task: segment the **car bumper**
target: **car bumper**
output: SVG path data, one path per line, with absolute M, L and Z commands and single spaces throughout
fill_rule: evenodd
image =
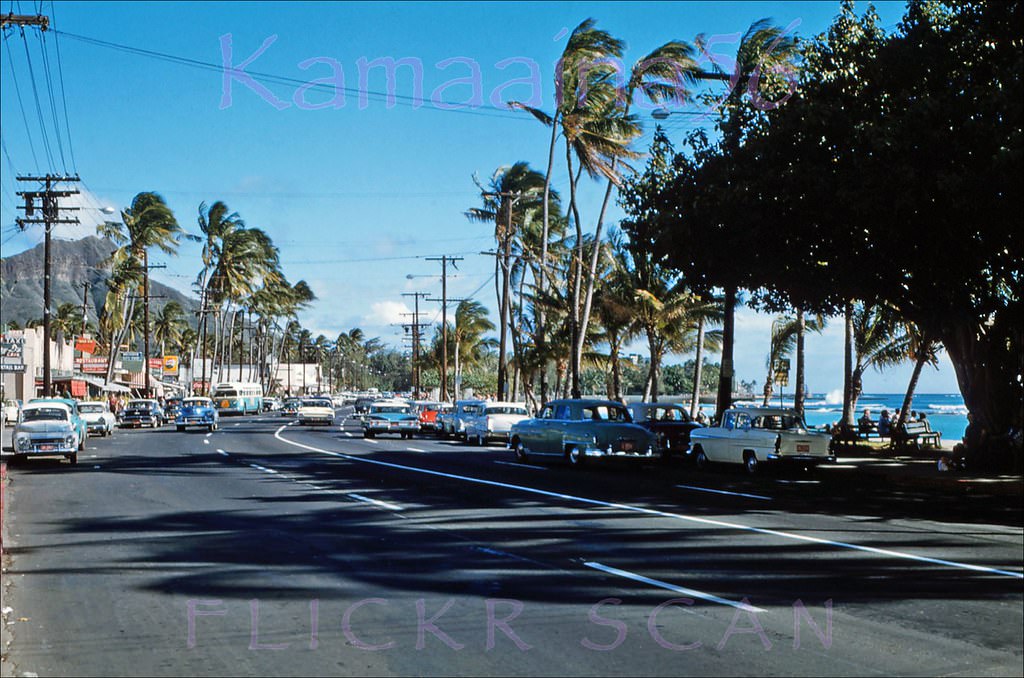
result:
M 815 465 L 818 464 L 835 463 L 837 458 L 833 455 L 809 455 L 803 454 L 783 455 L 771 453 L 766 456 L 766 460 L 771 462 L 780 464 L 789 463 L 806 465 L 811 464 Z
M 653 447 L 631 450 L 616 449 L 610 446 L 604 449 L 593 446 L 587 446 L 584 450 L 584 456 L 588 458 L 626 458 L 649 459 L 654 458 L 658 455 Z

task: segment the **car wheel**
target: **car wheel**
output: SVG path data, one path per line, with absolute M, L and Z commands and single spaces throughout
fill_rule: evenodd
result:
M 182 432 L 184 431 L 186 427 L 183 425 L 176 425 L 176 431 L 178 432 Z
M 81 451 L 85 449 L 85 442 L 87 437 L 87 433 L 85 436 L 80 437 L 78 441 L 77 450 Z
M 70 464 L 77 464 L 78 458 L 77 452 L 73 453 L 67 457 Z
M 577 468 L 582 467 L 584 463 L 584 456 L 582 450 L 577 446 L 570 446 L 566 452 L 567 459 L 570 465 Z
M 374 433 L 371 431 L 364 431 L 363 436 L 363 437 L 367 439 L 371 439 L 374 438 Z
M 210 426 L 210 432 L 216 432 L 219 428 L 219 423 L 215 422 Z
M 524 445 L 520 439 L 516 439 L 514 443 L 514 451 L 516 459 L 520 462 L 525 463 L 529 461 L 528 454 Z
M 752 452 L 745 453 L 744 462 L 745 468 L 749 475 L 753 475 L 757 474 L 759 470 L 759 462 L 756 453 Z
M 695 462 L 698 469 L 705 470 L 709 468 L 710 462 L 706 456 L 702 448 L 697 447 L 696 451 Z
M 476 442 L 477 446 L 483 447 L 486 445 L 486 441 L 483 435 L 479 433 L 478 433 L 476 437 Z

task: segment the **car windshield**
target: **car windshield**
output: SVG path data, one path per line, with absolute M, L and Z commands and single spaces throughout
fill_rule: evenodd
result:
M 238 395 L 237 391 L 234 389 L 217 389 L 212 397 L 234 397 Z
M 372 407 L 372 411 L 375 413 L 400 413 L 404 414 L 409 412 L 409 407 L 401 405 L 380 405 Z
M 308 407 L 312 407 L 333 408 L 333 403 L 328 400 L 308 400 L 303 403 L 304 406 Z
M 23 410 L 22 417 L 23 421 L 68 421 L 68 411 L 60 408 L 32 408 Z
M 529 415 L 524 407 L 504 406 L 496 406 L 486 408 L 486 414 L 491 415 L 505 414 L 518 415 Z
M 195 407 L 210 406 L 212 401 L 204 398 L 193 398 L 184 400 L 182 404 L 185 407 Z
M 79 405 L 79 411 L 82 413 L 99 413 L 104 411 L 104 406 L 100 404 L 90 403 L 84 403 Z
M 152 401 L 140 400 L 133 400 L 128 403 L 128 407 L 133 408 L 148 408 L 152 405 Z

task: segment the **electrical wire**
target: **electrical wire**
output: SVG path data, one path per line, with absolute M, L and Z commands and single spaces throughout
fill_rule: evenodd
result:
M 59 36 L 55 34 L 54 42 L 56 50 L 58 70 L 63 108 L 65 121 L 65 128 L 68 139 L 68 147 L 72 165 L 72 169 L 77 175 L 77 166 L 74 154 L 69 119 L 67 103 L 67 99 L 65 91 Z M 55 22 L 55 10 L 53 1 L 51 0 L 51 23 Z
M 22 117 L 25 127 L 26 135 L 37 172 L 40 172 L 40 168 L 32 137 L 23 102 L 12 55 L 10 47 L 9 33 L 3 38 L 8 56 L 8 61 L 11 71 Z
M 64 152 L 62 137 L 54 93 L 53 82 L 51 71 L 48 51 L 46 45 L 44 32 L 38 31 L 36 35 L 42 56 L 44 79 L 45 77 L 46 90 L 48 95 L 50 112 L 52 117 L 57 145 L 61 161 L 61 165 L 64 171 L 65 175 L 68 174 L 67 165 Z
M 55 165 L 49 140 L 45 126 L 45 119 L 43 114 L 30 53 L 28 46 L 28 42 L 23 27 L 20 31 L 22 37 L 30 76 L 30 80 L 32 87 L 41 134 L 43 138 L 44 147 L 49 165 L 51 168 Z

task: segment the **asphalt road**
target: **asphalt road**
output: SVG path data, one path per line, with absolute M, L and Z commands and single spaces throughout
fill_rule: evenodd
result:
M 307 430 L 282 417 L 224 418 L 219 432 L 119 431 L 110 439 L 92 439 L 77 466 L 42 459 L 11 466 L 4 507 L 4 675 L 958 675 L 1020 675 L 1024 642 L 1023 549 L 1019 499 L 951 496 L 925 488 L 903 489 L 832 470 L 748 478 L 733 470 L 621 465 L 579 470 L 560 465 L 520 464 L 499 444 L 483 448 L 430 439 L 360 438 L 355 425 Z

